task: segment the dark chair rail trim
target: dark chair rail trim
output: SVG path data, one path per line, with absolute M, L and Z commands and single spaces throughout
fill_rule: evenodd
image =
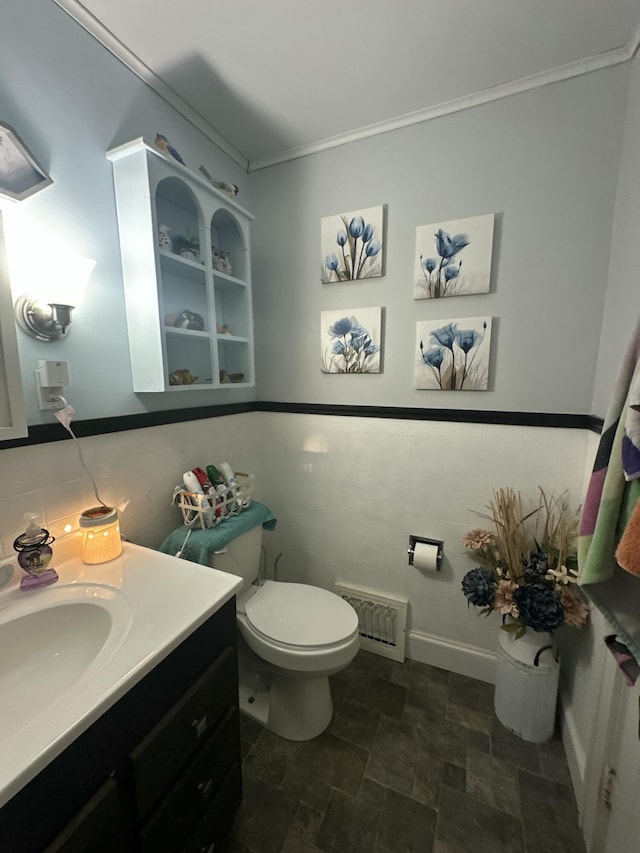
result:
M 518 412 L 406 407 L 360 406 L 325 404 L 258 401 L 152 412 L 72 422 L 72 427 L 77 437 L 85 437 L 256 411 L 337 416 L 489 424 L 577 429 L 585 429 L 600 433 L 603 425 L 603 419 L 591 415 L 535 412 Z M 27 438 L 9 440 L 0 444 L 0 450 L 68 439 L 69 435 L 62 425 L 56 422 L 29 426 Z

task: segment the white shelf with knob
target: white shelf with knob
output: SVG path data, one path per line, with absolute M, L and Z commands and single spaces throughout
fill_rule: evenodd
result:
M 135 392 L 185 392 L 209 388 L 254 387 L 253 329 L 249 227 L 254 216 L 207 181 L 141 137 L 106 152 L 113 167 L 133 384 Z

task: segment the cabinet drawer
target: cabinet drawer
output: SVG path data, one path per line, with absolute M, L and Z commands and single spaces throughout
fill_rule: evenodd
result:
M 46 849 L 44 853 L 119 853 L 123 848 L 121 829 L 122 823 L 116 783 L 111 777 L 86 804 L 66 827 Z
M 187 836 L 196 822 L 218 792 L 221 782 L 233 762 L 239 762 L 239 714 L 237 708 L 230 708 L 207 741 L 193 758 L 178 781 L 167 795 L 159 804 L 154 814 L 142 830 L 142 849 L 147 853 L 174 853 Z
M 236 762 L 232 766 L 221 784 L 218 792 L 210 805 L 206 810 L 182 849 L 180 853 L 215 853 L 226 837 L 231 827 L 237 809 L 242 799 L 242 789 L 240 765 Z
M 180 701 L 167 713 L 130 755 L 135 781 L 139 819 L 144 820 L 154 805 L 166 791 L 189 760 L 210 733 L 224 712 L 232 705 L 237 704 L 237 668 L 235 648 L 227 647 Z

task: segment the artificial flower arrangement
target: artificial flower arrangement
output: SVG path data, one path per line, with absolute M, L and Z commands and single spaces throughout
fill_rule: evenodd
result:
M 479 528 L 470 531 L 462 538 L 465 548 L 481 565 L 466 573 L 462 581 L 462 591 L 470 603 L 482 608 L 481 613 L 486 615 L 497 612 L 503 616 L 503 629 L 521 638 L 527 628 L 540 632 L 550 632 L 564 624 L 580 629 L 588 620 L 590 610 L 578 584 L 576 545 L 578 513 L 572 513 L 563 498 L 548 497 L 540 487 L 540 505 L 528 512 L 524 512 L 520 496 L 508 487 L 496 490 L 488 506 L 489 514 L 478 513 L 492 522 L 494 532 Z

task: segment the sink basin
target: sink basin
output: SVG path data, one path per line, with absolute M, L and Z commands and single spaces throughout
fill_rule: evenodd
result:
M 17 576 L 0 591 L 0 808 L 4 805 L 55 758 L 235 594 L 242 584 L 239 578 L 124 541 L 122 555 L 104 564 L 85 565 L 78 553 L 72 553 L 55 564 L 60 580 L 53 585 L 30 591 L 19 591 Z
M 0 612 L 0 694 L 3 698 L 0 719 L 0 743 L 6 736 L 13 735 L 28 721 L 46 712 L 54 702 L 67 694 L 110 657 L 126 635 L 130 622 L 127 604 L 116 591 L 95 585 L 82 586 L 38 591 L 37 596 L 27 593 L 28 599 Z

